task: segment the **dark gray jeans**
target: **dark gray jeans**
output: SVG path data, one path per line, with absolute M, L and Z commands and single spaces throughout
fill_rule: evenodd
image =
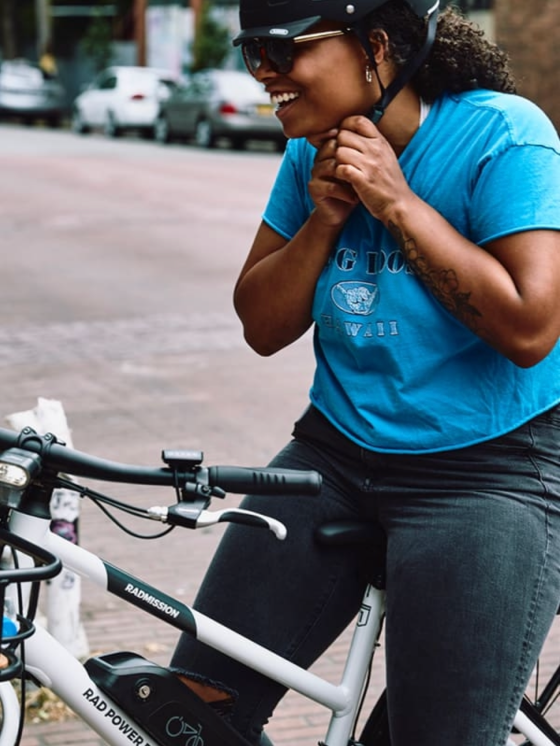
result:
M 317 527 L 327 521 L 347 518 L 379 521 L 388 536 L 386 646 L 388 696 L 392 746 L 502 746 L 560 600 L 560 412 L 557 407 L 507 435 L 474 447 L 423 456 L 377 454 L 360 449 L 337 432 L 313 409 L 296 426 L 293 439 L 272 463 L 277 467 L 315 469 L 324 476 L 320 497 L 247 497 L 243 507 L 276 517 L 288 526 L 288 538 L 280 543 L 268 532 L 237 526 L 228 528 L 196 599 L 196 609 L 307 668 L 351 622 L 359 607 L 368 571 L 368 553 L 356 547 L 323 547 L 313 538 Z M 261 731 L 284 692 L 282 687 L 184 635 L 173 656 L 172 667 L 225 685 L 239 693 L 232 724 L 252 742 L 258 744 Z

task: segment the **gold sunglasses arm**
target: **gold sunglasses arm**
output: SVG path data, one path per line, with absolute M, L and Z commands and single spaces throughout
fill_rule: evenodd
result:
M 292 40 L 295 44 L 309 42 L 344 35 L 350 32 L 350 29 L 336 29 L 338 30 L 333 30 L 306 34 L 293 37 Z

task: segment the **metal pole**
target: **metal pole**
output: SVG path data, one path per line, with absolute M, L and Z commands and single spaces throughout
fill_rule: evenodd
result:
M 85 658 L 89 653 L 89 647 L 84 627 L 80 619 L 81 577 L 66 567 L 63 571 L 49 582 L 46 613 L 49 632 L 68 650 L 78 658 Z M 18 412 L 6 416 L 6 420 L 10 426 L 19 431 L 26 426 L 31 426 L 40 434 L 51 432 L 72 448 L 71 433 L 61 401 L 39 397 L 36 407 L 32 410 Z M 50 506 L 51 518 L 51 531 L 73 543 L 78 544 L 80 499 L 77 494 L 63 489 L 58 489 L 54 491 Z

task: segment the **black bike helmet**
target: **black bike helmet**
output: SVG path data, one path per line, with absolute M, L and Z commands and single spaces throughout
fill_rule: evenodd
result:
M 332 21 L 352 27 L 359 23 L 370 13 L 389 0 L 356 0 L 349 2 L 338 0 L 241 0 L 239 14 L 241 31 L 232 42 L 238 46 L 244 39 L 259 38 L 288 38 L 299 35 L 320 21 Z M 405 0 L 411 9 L 421 18 L 440 5 L 434 0 Z
M 369 14 L 390 0 L 355 0 L 351 2 L 340 0 L 240 0 L 240 10 L 239 14 L 241 30 L 233 40 L 235 46 L 242 44 L 245 40 L 268 38 L 291 38 L 302 34 L 320 21 L 331 21 L 342 24 L 352 29 L 360 41 L 376 74 L 377 68 L 369 40 L 367 24 L 363 23 Z M 385 88 L 377 76 L 382 95 L 370 115 L 374 122 L 379 121 L 389 103 L 410 79 L 426 59 L 435 37 L 439 4 L 439 0 L 404 0 L 418 17 L 428 16 L 428 27 L 425 42 L 416 55 L 407 62 L 389 86 Z

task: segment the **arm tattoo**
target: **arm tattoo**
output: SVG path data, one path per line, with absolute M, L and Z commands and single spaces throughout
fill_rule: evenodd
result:
M 453 315 L 475 333 L 483 337 L 480 325 L 482 314 L 470 301 L 471 292 L 461 292 L 459 288 L 459 280 L 454 269 L 437 269 L 431 268 L 427 259 L 419 253 L 418 249 L 413 239 L 405 238 L 400 228 L 391 221 L 387 227 L 402 251 L 409 265 L 417 276 L 444 307 Z

